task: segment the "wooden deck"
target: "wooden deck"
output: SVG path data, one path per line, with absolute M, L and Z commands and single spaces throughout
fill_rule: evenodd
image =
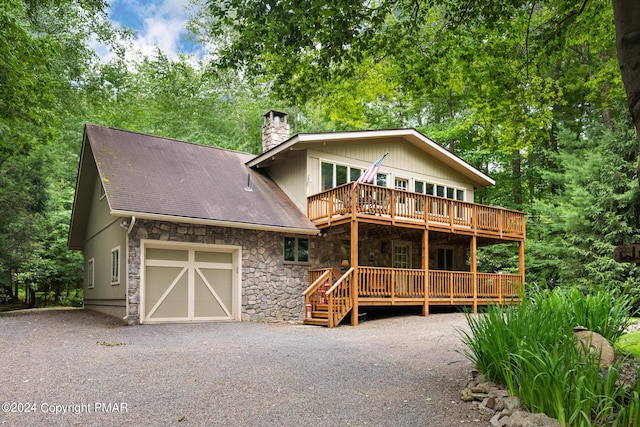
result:
M 393 306 L 412 305 L 423 306 L 423 314 L 428 314 L 430 306 L 444 305 L 451 306 L 470 306 L 475 313 L 479 305 L 518 303 L 523 292 L 523 277 L 519 275 L 507 274 L 473 273 L 469 272 L 371 267 L 352 268 L 336 280 L 335 270 L 329 269 L 309 271 L 309 285 L 305 293 L 305 323 L 335 327 L 356 306 Z M 425 288 L 425 278 L 428 284 Z
M 522 240 L 525 235 L 525 214 L 521 212 L 462 201 L 365 184 L 359 184 L 356 191 L 350 183 L 342 185 L 312 196 L 308 197 L 308 217 L 320 228 L 346 223 L 354 219 L 363 222 L 378 223 L 413 228 L 426 229 L 510 240 Z

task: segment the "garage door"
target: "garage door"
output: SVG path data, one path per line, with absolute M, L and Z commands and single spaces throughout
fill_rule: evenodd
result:
M 179 245 L 148 243 L 143 246 L 144 266 L 141 305 L 143 316 L 143 322 L 171 322 L 239 319 L 240 305 L 238 278 L 237 274 L 240 249 L 235 247 L 225 247 L 204 245 L 187 247 Z

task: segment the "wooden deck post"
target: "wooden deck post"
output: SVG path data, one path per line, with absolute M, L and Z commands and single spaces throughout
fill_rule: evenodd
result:
M 472 311 L 474 314 L 477 313 L 478 299 L 478 286 L 477 263 L 477 238 L 474 234 L 471 241 L 470 256 L 470 269 L 472 273 L 473 295 L 473 302 Z
M 519 241 L 519 273 L 521 277 L 522 284 L 522 288 L 519 290 L 524 293 L 525 273 L 525 249 L 524 240 L 520 240 L 522 241 Z
M 351 265 L 354 269 L 353 277 L 351 287 L 351 293 L 353 304 L 351 316 L 351 326 L 358 326 L 358 290 L 359 286 L 358 281 L 359 272 L 358 265 L 359 262 L 358 257 L 358 223 L 356 218 L 352 218 L 350 230 L 350 251 Z
M 424 282 L 424 301 L 422 315 L 427 317 L 429 314 L 429 289 L 430 285 L 429 272 L 429 233 L 428 229 L 424 229 L 422 239 L 422 268 L 424 276 L 423 280 Z

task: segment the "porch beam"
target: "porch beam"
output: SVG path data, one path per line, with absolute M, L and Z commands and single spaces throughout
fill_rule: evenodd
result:
M 472 274 L 473 294 L 473 300 L 472 311 L 474 314 L 477 313 L 478 299 L 478 286 L 477 261 L 477 238 L 474 234 L 471 239 L 470 256 L 470 269 Z
M 351 295 L 353 303 L 351 314 L 351 326 L 358 326 L 358 290 L 359 286 L 358 281 L 359 274 L 358 243 L 358 220 L 354 217 L 351 222 L 350 231 L 350 251 L 351 265 L 354 269 L 353 276 L 351 283 Z
M 429 233 L 428 229 L 424 229 L 422 236 L 422 269 L 424 273 L 424 301 L 422 313 L 423 316 L 429 316 L 429 289 L 430 285 L 429 270 Z
M 519 275 L 521 276 L 522 284 L 522 291 L 524 291 L 525 275 L 525 249 L 524 240 L 520 240 L 522 241 L 519 241 Z

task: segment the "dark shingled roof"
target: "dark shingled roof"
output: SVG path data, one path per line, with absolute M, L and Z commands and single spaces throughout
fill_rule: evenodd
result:
M 236 223 L 236 227 L 246 225 L 250 228 L 279 228 L 318 231 L 313 224 L 273 181 L 263 174 L 245 165 L 254 155 L 111 128 L 87 124 L 85 128 L 85 140 L 93 153 L 112 214 L 146 214 L 179 217 L 184 217 L 186 223 L 190 219 Z M 251 191 L 246 191 L 249 175 Z

